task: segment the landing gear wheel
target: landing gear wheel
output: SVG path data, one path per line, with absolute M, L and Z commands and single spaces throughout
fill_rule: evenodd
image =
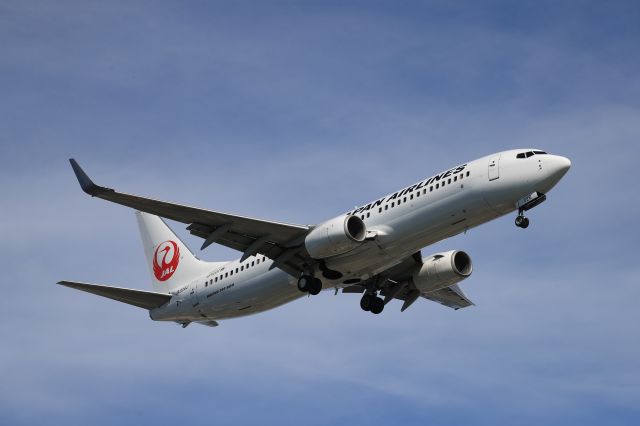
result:
M 384 300 L 378 297 L 374 297 L 373 300 L 370 311 L 374 314 L 379 314 L 383 311 L 384 307 Z
M 366 311 L 370 311 L 373 303 L 374 296 L 368 295 L 370 294 L 366 294 L 364 295 L 363 295 L 360 302 L 360 306 L 362 310 Z
M 529 225 L 529 219 L 524 216 L 524 215 L 521 214 L 517 216 L 515 220 L 515 224 L 516 226 L 524 229 L 528 227 Z
M 312 276 L 308 275 L 302 275 L 299 279 L 297 284 L 298 288 L 301 292 L 309 292 L 312 285 L 314 279 Z
M 319 294 L 322 289 L 322 284 L 321 280 L 317 278 L 313 278 L 311 281 L 310 287 L 308 291 L 310 295 L 315 295 Z

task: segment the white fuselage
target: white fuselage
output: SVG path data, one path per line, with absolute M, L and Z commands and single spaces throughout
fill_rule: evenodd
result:
M 546 194 L 560 179 L 569 168 L 570 162 L 566 158 L 549 154 L 531 156 L 527 158 L 516 158 L 516 154 L 534 150 L 522 149 L 501 152 L 458 166 L 349 212 L 362 218 L 368 230 L 376 235 L 346 254 L 326 259 L 326 267 L 340 271 L 344 276 L 335 281 L 322 278 L 324 288 L 342 287 L 358 280 L 364 280 L 388 269 L 424 247 L 516 210 L 516 201 L 534 192 Z M 169 304 L 150 311 L 151 318 L 155 320 L 186 321 L 218 320 L 251 314 L 274 308 L 305 295 L 296 286 L 297 278 L 277 268 L 269 269 L 273 261 L 260 255 L 251 257 L 242 262 L 238 260 L 223 264 L 215 263 L 207 274 L 191 282 L 187 282 L 172 292 L 174 296 Z

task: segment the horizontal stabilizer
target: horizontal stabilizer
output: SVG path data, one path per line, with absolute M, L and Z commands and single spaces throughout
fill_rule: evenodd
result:
M 131 305 L 150 310 L 161 306 L 170 301 L 172 294 L 160 293 L 123 288 L 101 285 L 68 281 L 60 281 L 57 284 L 98 295 Z

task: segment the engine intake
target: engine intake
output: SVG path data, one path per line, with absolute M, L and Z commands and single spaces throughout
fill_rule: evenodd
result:
M 422 293 L 427 293 L 439 290 L 448 287 L 465 279 L 471 275 L 473 268 L 470 256 L 466 252 L 453 250 L 448 252 L 440 253 L 424 258 L 422 266 L 413 273 L 413 282 L 416 288 Z
M 315 259 L 323 259 L 345 253 L 354 249 L 360 245 L 365 239 L 367 231 L 366 226 L 360 217 L 353 215 L 342 215 L 319 225 L 308 234 L 305 239 L 305 247 L 310 256 Z

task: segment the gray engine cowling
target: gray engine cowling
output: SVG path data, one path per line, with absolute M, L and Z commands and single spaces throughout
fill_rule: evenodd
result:
M 365 239 L 367 231 L 366 226 L 360 217 L 353 215 L 347 215 L 345 214 L 323 223 L 314 228 L 305 238 L 305 247 L 310 256 L 315 259 L 324 259 L 333 256 L 343 254 L 359 246 Z
M 414 271 L 412 278 L 415 286 L 421 293 L 427 293 L 445 288 L 457 283 L 465 279 L 471 275 L 473 269 L 471 258 L 466 252 L 453 250 L 452 251 L 436 254 L 423 258 L 423 263 L 420 268 Z

